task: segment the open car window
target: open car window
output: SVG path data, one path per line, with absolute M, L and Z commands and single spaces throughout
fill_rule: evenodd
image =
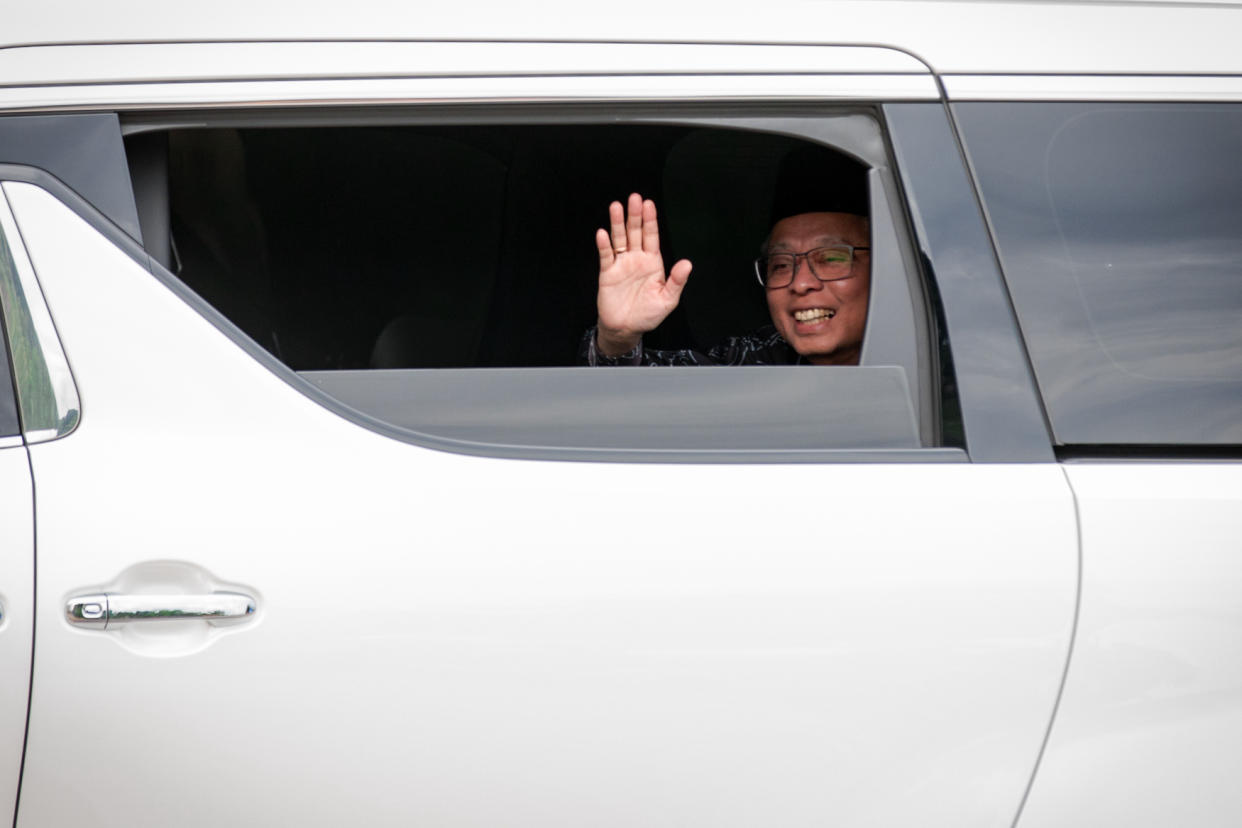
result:
M 857 109 L 746 118 L 632 118 L 623 124 L 568 120 L 533 123 L 498 116 L 473 123 L 349 123 L 347 117 L 293 126 L 264 121 L 260 112 L 183 127 L 142 122 L 127 127 L 126 145 L 145 247 L 167 269 L 262 348 L 332 399 L 398 435 L 448 440 L 446 447 L 489 452 L 554 449 L 558 456 L 709 459 L 713 453 L 762 459 L 819 459 L 841 450 L 897 458 L 940 446 L 940 373 L 934 357 L 935 326 L 902 217 L 878 117 Z M 749 333 L 770 320 L 750 265 L 768 231 L 777 171 L 784 156 L 811 143 L 859 162 L 868 170 L 872 255 L 872 292 L 861 367 L 820 372 L 794 368 L 711 369 L 710 377 L 680 370 L 676 381 L 575 370 L 583 333 L 594 324 L 598 265 L 593 232 L 607 222 L 607 204 L 637 190 L 658 203 L 664 263 L 690 257 L 696 266 L 678 309 L 644 340 L 649 347 L 706 349 L 726 336 Z M 491 371 L 458 378 L 442 373 L 478 370 Z

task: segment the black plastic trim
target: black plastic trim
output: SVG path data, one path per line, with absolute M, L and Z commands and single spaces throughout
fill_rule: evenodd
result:
M 1051 437 L 1000 268 L 944 105 L 937 103 L 919 104 L 884 104 L 883 111 L 889 126 L 900 178 L 908 195 L 917 233 L 941 298 L 952 352 L 967 446 L 973 462 L 1054 462 Z
M 1166 462 L 1170 463 L 1191 462 L 1208 462 L 1237 463 L 1242 460 L 1242 445 L 1200 446 L 1174 445 L 1069 445 L 1056 447 L 1056 457 L 1063 462 Z
M 0 163 L 34 167 L 44 169 L 81 195 L 135 240 L 143 241 L 123 143 L 118 116 L 112 112 L 77 114 L 17 114 L 0 116 Z

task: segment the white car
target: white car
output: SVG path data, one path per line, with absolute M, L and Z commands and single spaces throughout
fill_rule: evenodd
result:
M 22 828 L 71 825 L 784 826 L 1194 826 L 1239 824 L 1242 815 L 1242 342 L 1242 12 L 1233 3 L 793 2 L 746 7 L 464 4 L 431 10 L 361 4 L 50 5 L 7 12 L 0 38 L 0 386 L 0 820 Z M 636 189 L 659 202 L 665 255 L 696 262 L 682 305 L 649 339 L 657 347 L 700 347 L 768 321 L 750 263 L 764 237 L 780 160 L 810 144 L 863 165 L 868 184 L 872 284 L 860 365 L 594 369 L 578 365 L 579 341 L 595 320 L 596 254 L 591 240 L 611 201 Z

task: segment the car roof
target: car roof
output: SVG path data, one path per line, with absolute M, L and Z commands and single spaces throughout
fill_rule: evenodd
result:
M 126 0 L 107 4 L 72 0 L 60 3 L 26 4 L 20 14 L 7 15 L 0 37 L 0 50 L 55 44 L 112 44 L 167 42 L 323 40 L 661 42 L 863 45 L 886 46 L 910 53 L 941 74 L 1242 74 L 1242 3 L 1207 0 L 1177 2 L 1145 0 L 1021 0 L 771 0 L 733 7 L 672 0 L 630 0 L 609 6 L 562 0 L 517 4 L 495 0 L 441 4 L 430 14 L 422 4 L 372 0 L 317 4 L 268 0 L 216 0 L 212 3 L 169 3 L 164 0 Z

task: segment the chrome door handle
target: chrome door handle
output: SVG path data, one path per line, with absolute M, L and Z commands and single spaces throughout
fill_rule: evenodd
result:
M 66 619 L 76 626 L 104 630 L 122 623 L 181 620 L 190 619 L 204 620 L 216 624 L 238 623 L 246 620 L 256 612 L 255 598 L 245 594 L 228 592 L 216 592 L 205 594 L 124 594 L 106 593 L 82 595 L 70 599 L 66 606 Z

